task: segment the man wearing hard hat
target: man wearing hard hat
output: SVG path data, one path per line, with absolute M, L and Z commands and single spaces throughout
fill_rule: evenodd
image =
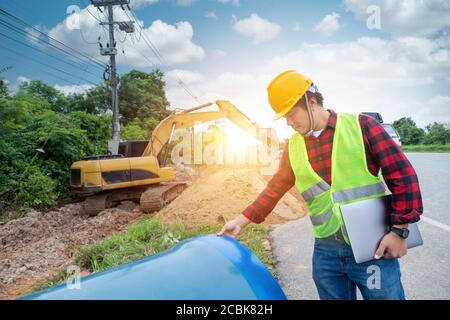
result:
M 283 195 L 294 185 L 300 191 L 308 206 L 315 239 L 313 258 L 313 277 L 320 299 L 356 299 L 356 286 L 360 290 L 364 299 L 405 299 L 398 259 L 406 254 L 407 225 L 418 221 L 423 211 L 420 190 L 416 173 L 408 160 L 396 143 L 376 120 L 363 114 L 339 114 L 323 107 L 323 96 L 309 78 L 292 70 L 277 75 L 268 87 L 268 99 L 277 119 L 284 117 L 288 123 L 296 132 L 286 145 L 280 161 L 279 169 L 255 201 L 234 219 L 228 222 L 218 234 L 236 237 L 247 223 L 262 223 Z M 383 237 L 372 261 L 356 264 L 339 208 L 342 203 L 351 203 L 386 195 L 385 187 L 378 174 L 380 169 L 386 184 L 392 193 L 391 231 Z M 380 273 L 380 286 L 368 286 L 368 279 L 372 274 L 367 270 L 371 266 L 378 266 Z

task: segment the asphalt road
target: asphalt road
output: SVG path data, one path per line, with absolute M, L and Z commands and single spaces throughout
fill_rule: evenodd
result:
M 450 299 L 450 193 L 450 153 L 409 153 L 407 155 L 418 175 L 424 204 L 424 210 L 423 219 L 418 223 L 424 242 L 423 246 L 409 250 L 407 255 L 400 259 L 403 285 L 407 299 Z M 319 299 L 312 278 L 311 262 L 313 243 L 311 224 L 308 217 L 276 227 L 271 234 L 271 241 L 275 262 L 280 278 L 280 283 L 288 299 Z

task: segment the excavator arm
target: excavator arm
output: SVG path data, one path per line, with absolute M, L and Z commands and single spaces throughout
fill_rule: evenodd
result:
M 169 116 L 160 122 L 154 130 L 150 140 L 142 156 L 158 156 L 165 145 L 170 142 L 174 130 L 179 129 L 191 128 L 196 125 L 212 121 L 223 118 L 226 118 L 245 130 L 256 139 L 259 139 L 259 127 L 231 103 L 226 100 L 218 100 L 214 103 L 218 106 L 218 111 L 193 112 L 214 105 L 212 102 L 201 105 Z

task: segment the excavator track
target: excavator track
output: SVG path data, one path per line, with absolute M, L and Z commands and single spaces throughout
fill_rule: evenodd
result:
M 156 186 L 152 186 L 142 193 L 140 200 L 140 204 L 141 210 L 147 213 L 158 211 L 172 201 L 177 197 L 187 188 L 188 184 L 187 182 L 169 182 L 171 183 L 166 183 Z
M 129 200 L 137 202 L 140 198 L 142 194 L 147 188 L 145 187 L 135 187 L 133 188 L 122 189 L 116 190 L 106 191 L 87 197 L 84 202 L 84 212 L 90 216 L 96 216 L 100 212 L 108 208 L 110 208 L 122 201 Z
M 111 206 L 111 204 L 108 200 L 108 198 L 110 194 L 107 192 L 103 193 L 90 196 L 86 198 L 83 204 L 84 208 L 84 212 L 90 216 L 95 216 L 100 212 Z

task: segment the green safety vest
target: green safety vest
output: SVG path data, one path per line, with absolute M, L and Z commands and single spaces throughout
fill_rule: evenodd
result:
M 289 139 L 289 159 L 296 179 L 295 185 L 302 195 L 308 206 L 313 227 L 313 233 L 315 238 L 323 238 L 334 235 L 340 228 L 346 242 L 350 244 L 343 222 L 340 205 L 383 196 L 387 194 L 385 186 L 379 176 L 372 175 L 368 169 L 363 138 L 358 116 L 354 114 L 338 114 L 336 126 L 334 134 L 332 151 L 331 168 L 332 181 L 331 186 L 320 177 L 313 169 L 309 161 L 304 137 L 297 132 Z

